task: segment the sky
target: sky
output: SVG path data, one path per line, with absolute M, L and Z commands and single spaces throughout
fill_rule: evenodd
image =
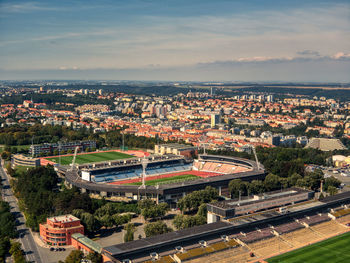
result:
M 114 80 L 211 81 L 283 81 L 306 82 L 350 82 L 350 0 L 329 0 L 277 0 L 251 0 L 247 1 L 231 0 L 104 0 L 94 1 L 86 0 L 32 1 L 0 0 L 0 79 L 5 80 L 49 79 Z

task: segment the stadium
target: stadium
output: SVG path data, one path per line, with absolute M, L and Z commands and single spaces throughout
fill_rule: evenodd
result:
M 145 196 L 152 198 L 158 202 L 166 202 L 173 206 L 186 194 L 196 190 L 201 190 L 208 186 L 214 187 L 218 190 L 220 195 L 228 196 L 228 185 L 231 180 L 237 178 L 247 181 L 256 180 L 258 179 L 263 180 L 266 176 L 264 168 L 253 161 L 245 159 L 233 157 L 208 155 L 201 155 L 195 160 L 182 155 L 166 154 L 151 154 L 139 151 L 118 152 L 120 157 L 113 160 L 97 162 L 91 162 L 81 161 L 75 162 L 74 157 L 70 157 L 72 161 L 73 165 L 69 166 L 57 166 L 57 170 L 60 175 L 65 177 L 68 186 L 75 186 L 79 188 L 84 192 L 117 199 L 130 199 L 137 200 Z M 83 156 L 77 155 L 75 160 L 89 159 L 88 153 Z M 50 161 L 54 160 L 51 156 Z

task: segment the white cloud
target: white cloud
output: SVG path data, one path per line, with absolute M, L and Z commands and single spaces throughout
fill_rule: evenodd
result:
M 331 57 L 335 59 L 339 59 L 350 58 L 350 53 L 346 54 L 343 52 L 339 52 L 337 53 L 332 56 Z
M 22 3 L 0 3 L 0 9 L 5 13 L 24 13 L 36 11 L 40 11 L 57 10 L 57 8 L 47 7 L 49 6 L 43 6 L 42 4 L 35 2 L 26 2 Z

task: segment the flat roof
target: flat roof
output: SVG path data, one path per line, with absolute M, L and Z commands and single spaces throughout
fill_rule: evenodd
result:
M 55 216 L 47 219 L 53 222 L 70 222 L 79 221 L 80 219 L 70 214 L 66 214 L 68 215 Z
M 145 249 L 147 247 L 152 248 L 152 247 L 156 248 L 163 245 L 167 245 L 167 243 L 173 243 L 179 240 L 183 240 L 187 238 L 192 238 L 200 234 L 204 234 L 209 233 L 215 231 L 219 231 L 226 228 L 231 226 L 231 224 L 223 221 L 219 221 L 219 222 L 197 226 L 190 228 L 172 232 L 143 239 L 125 243 L 115 245 L 102 248 L 105 250 L 105 251 L 113 256 L 116 256 L 120 254 L 124 254 L 126 252 L 136 251 L 141 249 Z
M 250 198 L 246 197 L 240 200 L 238 199 L 231 200 L 227 200 L 211 204 L 207 204 L 210 206 L 228 210 L 237 207 L 245 206 L 246 205 L 255 203 L 264 202 L 270 200 L 278 199 L 283 197 L 297 195 L 297 194 L 306 193 L 312 193 L 313 191 L 296 188 L 291 188 L 281 191 L 280 190 L 276 191 L 269 192 L 262 194 L 256 195 L 255 194 L 256 198 Z
M 99 244 L 90 239 L 84 235 L 80 233 L 74 233 L 73 235 L 72 233 L 72 238 L 76 239 L 78 241 L 89 248 L 96 252 L 101 253 L 102 249 L 102 246 Z

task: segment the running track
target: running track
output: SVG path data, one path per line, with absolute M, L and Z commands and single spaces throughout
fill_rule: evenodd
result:
M 199 177 L 205 178 L 215 176 L 222 175 L 222 174 L 211 172 L 198 171 L 190 170 L 191 171 L 186 171 L 171 173 L 159 175 L 152 176 L 146 177 L 146 181 L 150 181 L 152 180 L 165 178 L 177 176 L 182 175 L 189 175 L 187 174 L 195 175 Z M 110 184 L 119 185 L 124 184 L 128 184 L 133 183 L 140 182 L 143 180 L 140 178 L 135 178 L 133 179 L 124 180 L 108 183 Z

